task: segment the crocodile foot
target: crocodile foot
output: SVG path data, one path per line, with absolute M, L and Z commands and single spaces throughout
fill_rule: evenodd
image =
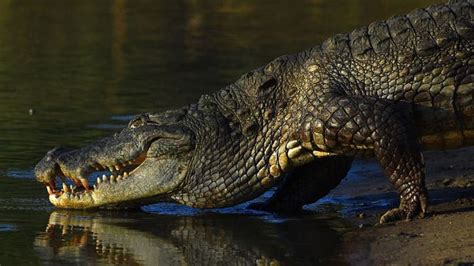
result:
M 409 202 L 402 200 L 398 208 L 395 208 L 388 211 L 380 218 L 380 224 L 397 221 L 403 220 L 407 221 L 412 219 L 416 216 L 421 217 L 419 218 L 424 218 L 427 210 L 427 198 L 425 193 L 421 193 L 420 195 L 413 197 Z

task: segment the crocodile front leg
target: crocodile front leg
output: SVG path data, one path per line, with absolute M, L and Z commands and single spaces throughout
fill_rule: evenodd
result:
M 353 157 L 343 156 L 330 156 L 318 158 L 314 161 L 308 164 L 299 167 L 293 170 L 285 179 L 271 198 L 265 202 L 255 203 L 249 206 L 249 208 L 273 212 L 284 213 L 292 213 L 300 211 L 303 206 L 315 202 L 327 194 L 338 185 L 343 178 L 347 175 L 353 161 Z
M 365 98 L 354 96 L 344 96 L 328 95 L 322 97 L 313 112 L 311 125 L 312 129 L 312 142 L 316 150 L 326 151 L 343 154 L 354 153 L 374 153 L 385 173 L 400 195 L 400 206 L 387 212 L 380 219 L 380 223 L 412 218 L 421 212 L 421 216 L 426 212 L 427 204 L 427 194 L 424 182 L 424 162 L 413 124 L 413 119 L 396 104 L 390 101 L 372 98 Z

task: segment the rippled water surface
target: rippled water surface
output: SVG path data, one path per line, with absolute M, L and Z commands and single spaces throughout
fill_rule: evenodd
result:
M 343 220 L 314 214 L 285 218 L 246 211 L 242 206 L 215 212 L 206 212 L 166 205 L 154 205 L 139 213 L 93 213 L 54 211 L 47 201 L 46 190 L 34 181 L 31 169 L 46 151 L 57 145 L 79 146 L 99 137 L 107 135 L 123 126 L 132 115 L 148 111 L 158 111 L 181 106 L 196 101 L 201 94 L 212 92 L 236 79 L 245 72 L 264 64 L 279 55 L 296 52 L 316 45 L 332 34 L 348 31 L 358 26 L 418 7 L 426 6 L 437 1 L 370 1 L 366 0 L 242 1 L 125 1 L 0 0 L 0 264 L 83 263 L 119 263 L 176 265 L 187 264 L 266 264 L 281 262 L 285 264 L 345 263 L 338 257 L 339 237 L 348 228 Z

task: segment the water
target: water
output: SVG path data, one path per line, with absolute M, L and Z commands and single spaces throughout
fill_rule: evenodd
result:
M 202 94 L 212 92 L 236 79 L 245 72 L 264 64 L 279 55 L 296 52 L 313 46 L 332 34 L 348 31 L 358 26 L 418 7 L 426 6 L 436 1 L 305 0 L 300 2 L 267 0 L 259 1 L 127 1 L 123 0 L 107 1 L 23 1 L 1 0 L 0 8 L 0 264 L 82 263 L 86 262 L 151 264 L 157 262 L 167 264 L 254 264 L 276 262 L 291 264 L 312 264 L 320 262 L 344 262 L 336 256 L 341 232 L 348 229 L 343 220 L 310 213 L 298 218 L 287 219 L 248 212 L 238 208 L 222 212 L 204 212 L 168 206 L 147 207 L 144 213 L 97 213 L 55 212 L 46 199 L 47 191 L 33 180 L 32 170 L 35 164 L 50 148 L 62 144 L 81 146 L 96 138 L 107 135 L 125 125 L 127 120 L 135 114 L 178 107 L 195 101 Z

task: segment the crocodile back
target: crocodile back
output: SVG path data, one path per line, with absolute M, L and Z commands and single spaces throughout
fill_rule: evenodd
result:
M 458 0 L 411 11 L 406 15 L 396 15 L 384 21 L 378 21 L 347 34 L 339 34 L 325 41 L 321 47 L 324 62 L 328 62 L 327 70 L 336 83 L 348 94 L 385 99 L 404 104 L 412 111 L 422 142 L 429 148 L 448 148 L 474 144 L 474 54 L 474 0 Z

